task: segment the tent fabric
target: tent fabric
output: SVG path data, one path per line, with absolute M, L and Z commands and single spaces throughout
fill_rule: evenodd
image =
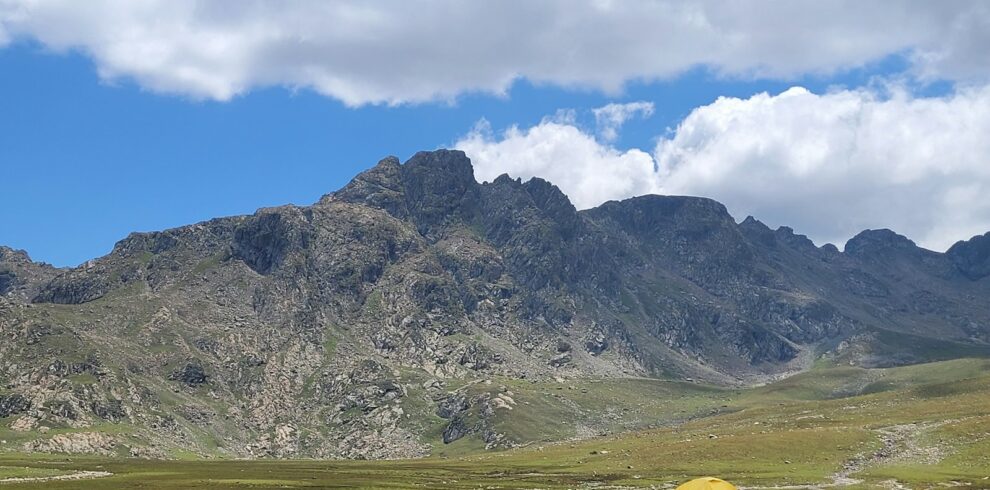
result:
M 710 477 L 704 477 L 689 481 L 679 486 L 676 490 L 737 490 L 735 486 L 721 479 Z

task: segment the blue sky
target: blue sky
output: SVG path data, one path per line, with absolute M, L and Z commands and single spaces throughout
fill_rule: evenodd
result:
M 256 208 L 285 204 L 309 204 L 341 186 L 383 157 L 394 154 L 404 160 L 417 151 L 449 146 L 483 117 L 498 129 L 512 124 L 531 125 L 561 109 L 573 109 L 589 120 L 591 109 L 614 101 L 653 100 L 658 109 L 652 118 L 627 125 L 618 146 L 648 146 L 662 129 L 673 126 L 694 107 L 712 102 L 720 95 L 748 96 L 761 91 L 779 92 L 791 84 L 777 81 L 727 81 L 698 70 L 672 81 L 631 86 L 617 98 L 595 91 L 516 83 L 507 97 L 470 93 L 450 102 L 352 108 L 308 90 L 262 89 L 225 102 L 195 100 L 188 97 L 152 94 L 127 80 L 107 84 L 99 79 L 91 61 L 78 53 L 55 54 L 33 43 L 23 43 L 0 51 L 0 112 L 0 159 L 10 183 L 0 217 L 0 243 L 27 250 L 33 258 L 59 265 L 74 265 L 102 255 L 129 232 L 159 230 L 220 216 L 252 213 Z M 833 83 L 861 82 L 864 77 L 859 71 L 851 76 L 802 80 L 803 85 L 824 88 Z
M 253 81 L 232 83 L 234 91 L 176 84 L 173 79 L 123 66 L 100 53 L 99 40 L 51 41 L 43 27 L 23 27 L 8 21 L 7 45 L 0 48 L 0 173 L 3 177 L 4 206 L 0 206 L 0 244 L 27 250 L 34 259 L 68 267 L 107 253 L 128 232 L 156 230 L 287 203 L 308 205 L 389 154 L 405 159 L 419 150 L 458 146 L 474 150 L 479 171 L 543 176 L 558 182 L 579 205 L 648 192 L 692 193 L 724 200 L 738 220 L 751 213 L 773 225 L 789 225 L 820 242 L 841 240 L 864 227 L 892 227 L 936 249 L 990 226 L 984 204 L 949 232 L 936 223 L 959 220 L 936 215 L 909 220 L 889 216 L 889 209 L 870 195 L 893 188 L 892 203 L 922 189 L 940 202 L 983 192 L 966 187 L 987 161 L 974 161 L 944 188 L 912 187 L 863 167 L 889 165 L 891 142 L 879 142 L 866 154 L 862 134 L 883 134 L 883 127 L 857 126 L 856 151 L 840 150 L 835 155 L 850 155 L 844 174 L 832 175 L 838 166 L 826 161 L 798 180 L 802 146 L 844 149 L 847 113 L 809 124 L 807 132 L 761 143 L 757 154 L 736 142 L 767 137 L 763 130 L 783 120 L 791 121 L 785 131 L 795 131 L 792 112 L 850 105 L 859 116 L 899 110 L 915 113 L 929 100 L 941 114 L 962 105 L 984 102 L 982 84 L 947 72 L 919 76 L 916 52 L 908 45 L 861 56 L 851 62 L 755 72 L 727 72 L 733 63 L 695 64 L 652 76 L 619 73 L 621 86 L 579 74 L 573 80 L 520 73 L 513 82 L 455 82 L 448 88 L 445 76 L 427 97 L 398 85 L 360 96 L 348 88 L 337 93 L 316 83 Z M 596 107 L 642 101 L 654 104 L 649 117 L 630 116 L 613 141 L 603 139 L 592 112 Z M 642 168 L 614 185 L 615 191 L 586 192 L 601 172 L 611 178 L 610 165 L 665 169 L 642 178 Z M 781 196 L 760 189 L 733 175 L 758 176 L 758 187 L 775 181 L 780 171 Z M 559 135 L 551 153 L 531 153 L 545 134 Z M 786 100 L 778 96 L 796 85 L 809 92 Z M 491 134 L 471 133 L 480 119 L 491 125 Z M 832 185 L 795 193 L 794 187 L 835 181 Z M 905 172 L 923 169 L 919 182 L 924 182 L 929 162 L 918 162 Z M 579 155 L 580 167 L 569 156 L 584 144 L 592 149 Z M 863 219 L 852 219 L 848 202 L 862 210 Z M 794 140 L 793 148 L 774 150 L 773 144 Z M 712 170 L 712 158 L 733 166 Z M 895 117 L 885 117 L 875 124 L 898 124 Z M 973 144 L 970 137 L 943 144 Z M 4 39 L 4 16 L 0 11 L 0 40 Z M 726 175 L 722 180 L 699 176 L 707 173 Z M 560 160 L 528 165 L 535 158 Z M 768 100 L 753 97 L 766 91 Z M 515 137 L 503 131 L 515 127 Z

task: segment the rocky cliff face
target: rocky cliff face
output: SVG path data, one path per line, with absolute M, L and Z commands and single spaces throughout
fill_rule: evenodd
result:
M 0 245 L 0 295 L 18 301 L 26 301 L 38 294 L 38 289 L 52 279 L 58 272 L 55 268 L 47 264 L 33 262 L 25 251 L 11 249 Z
M 25 254 L 0 248 L 0 422 L 11 430 L 38 435 L 28 449 L 71 447 L 146 456 L 171 456 L 177 448 L 241 456 L 378 458 L 426 455 L 436 445 L 475 436 L 492 448 L 514 443 L 490 423 L 499 407 L 510 407 L 510 395 L 467 396 L 453 387 L 491 379 L 553 379 L 639 376 L 690 379 L 725 384 L 754 382 L 802 369 L 823 355 L 842 362 L 882 366 L 978 352 L 990 343 L 989 234 L 955 246 L 946 254 L 931 252 L 890 231 L 866 231 L 849 241 L 843 253 L 833 246 L 819 247 L 788 228 L 772 230 L 751 217 L 738 224 L 716 201 L 693 197 L 643 196 L 578 212 L 559 189 L 540 178 L 522 182 L 503 175 L 491 183 L 477 184 L 469 161 L 460 151 L 421 152 L 404 164 L 389 157 L 310 207 L 284 206 L 155 233 L 131 234 L 108 255 L 67 271 L 31 262 Z M 51 427 L 97 436 L 92 443 L 56 444 L 44 434 Z

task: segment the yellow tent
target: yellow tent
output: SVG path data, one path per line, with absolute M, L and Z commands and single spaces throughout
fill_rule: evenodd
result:
M 676 490 L 737 490 L 735 486 L 727 482 L 717 478 L 709 477 L 704 477 L 689 481 L 679 486 Z

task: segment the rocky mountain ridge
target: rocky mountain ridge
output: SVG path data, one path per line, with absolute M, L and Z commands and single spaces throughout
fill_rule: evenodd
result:
M 476 183 L 470 161 L 459 151 L 420 152 L 404 164 L 391 156 L 309 207 L 283 206 L 159 232 L 131 234 L 108 255 L 67 270 L 34 263 L 22 252 L 0 248 L 0 420 L 22 449 L 173 456 L 180 447 L 198 454 L 367 458 L 419 456 L 463 438 L 477 438 L 490 448 L 521 443 L 498 429 L 499 414 L 513 409 L 512 395 L 497 380 L 553 380 L 648 377 L 731 385 L 761 382 L 806 368 L 817 359 L 879 367 L 990 351 L 990 233 L 958 243 L 945 253 L 930 252 L 889 230 L 867 230 L 848 241 L 843 252 L 831 245 L 820 247 L 785 226 L 774 231 L 751 216 L 738 224 L 721 204 L 706 198 L 646 195 L 578 212 L 559 188 L 537 177 L 526 182 L 503 175 L 489 183 Z M 479 395 L 465 388 L 485 382 L 498 387 Z

